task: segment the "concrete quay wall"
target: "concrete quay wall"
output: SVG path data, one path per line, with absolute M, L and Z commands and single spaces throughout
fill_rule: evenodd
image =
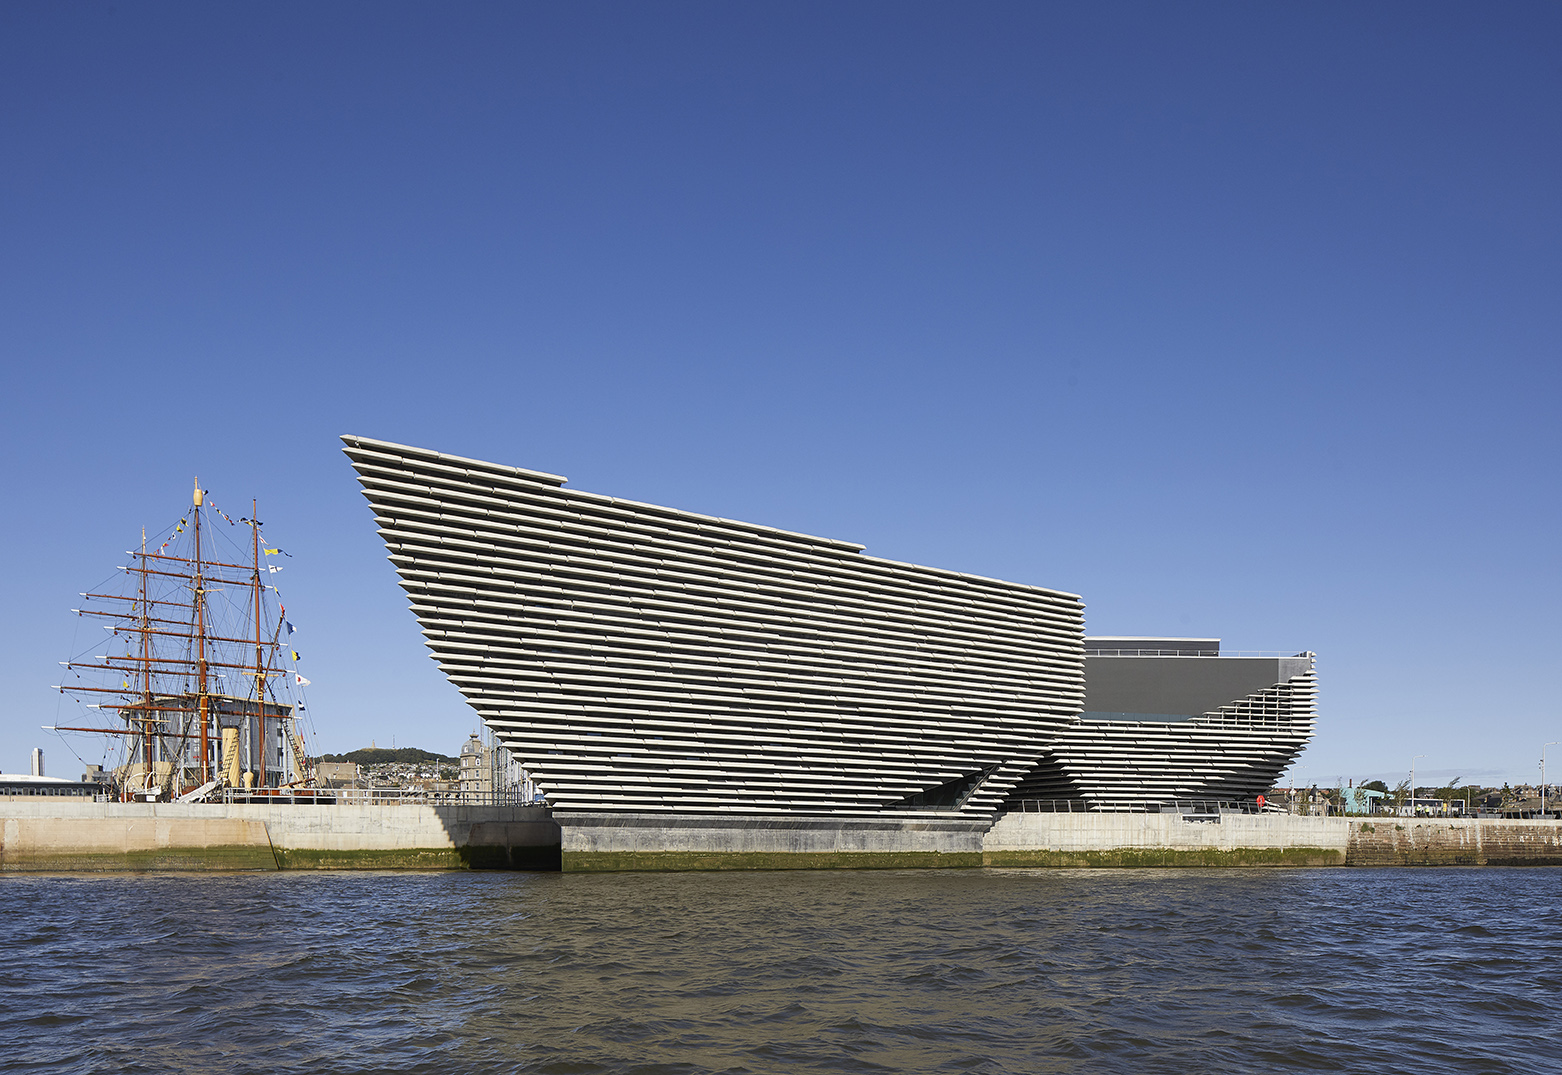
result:
M 554 811 L 562 833 L 561 861 L 565 872 L 593 872 L 627 870 L 790 869 L 919 867 L 924 868 L 980 867 L 983 863 L 982 839 L 990 818 L 911 818 L 907 819 L 598 813 Z
M 1193 820 L 1175 813 L 1016 813 L 1001 815 L 982 840 L 984 866 L 1042 867 L 1053 866 L 1227 866 L 1260 865 L 1335 866 L 1347 864 L 1350 819 L 1266 814 L 1220 814 L 1209 820 Z
M 1218 820 L 1194 821 L 1177 814 L 1012 814 L 1001 815 L 983 840 L 983 864 L 990 866 L 1187 866 L 1256 865 L 1433 866 L 1473 865 L 1512 866 L 1562 865 L 1562 822 L 1489 819 L 1440 819 L 1309 817 L 1274 814 L 1222 814 Z
M 540 807 L 443 807 L 423 805 L 161 804 L 82 803 L 53 800 L 0 803 L 0 871 L 478 868 L 592 871 L 924 867 L 1339 866 L 1562 865 L 1562 822 L 1479 819 L 1325 818 L 1232 814 L 1199 821 L 1177 814 L 1008 814 L 991 818 L 911 817 L 906 819 L 550 812 Z
M 56 801 L 0 803 L 0 870 L 15 871 L 367 868 L 493 868 L 558 869 L 559 829 L 543 808 L 369 804 L 352 805 L 67 803 Z

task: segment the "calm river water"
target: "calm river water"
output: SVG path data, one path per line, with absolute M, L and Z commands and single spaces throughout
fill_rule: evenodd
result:
M 866 1072 L 1305 1072 L 1562 1072 L 1562 870 L 1162 870 L 1158 871 L 1013 870 L 580 875 L 303 873 L 170 876 L 7 877 L 0 880 L 0 1064 L 6 1072 L 543 1073 Z

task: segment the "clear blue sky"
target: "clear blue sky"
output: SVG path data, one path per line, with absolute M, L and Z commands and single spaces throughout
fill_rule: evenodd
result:
M 285 590 L 326 750 L 393 741 L 453 753 L 476 719 L 428 658 L 336 438 L 346 431 L 562 473 L 580 488 L 863 542 L 871 553 L 1083 593 L 1091 633 L 1218 635 L 1232 648 L 1317 650 L 1323 719 L 1300 776 L 1306 782 L 1419 773 L 1493 781 L 1533 779 L 1541 742 L 1559 738 L 1559 330 L 1562 326 L 1562 9 L 1553 4 L 190 4 L 38 2 L 0 6 L 0 504 L 0 767 L 15 772 L 42 745 L 56 775 L 76 768 L 66 744 L 39 730 L 59 713 L 57 666 L 77 645 L 76 592 L 109 575 L 140 532 L 177 521 L 195 474 L 223 505 L 259 498 L 270 539 L 292 551 Z

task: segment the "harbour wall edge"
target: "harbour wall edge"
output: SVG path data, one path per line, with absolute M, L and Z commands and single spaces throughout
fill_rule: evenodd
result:
M 1482 819 L 1369 819 L 1229 814 L 1195 820 L 1179 814 L 1004 814 L 995 819 L 954 817 L 903 819 L 551 812 L 541 807 L 439 807 L 405 804 L 340 806 L 0 802 L 0 871 L 66 872 L 192 870 L 508 869 L 577 872 L 795 869 L 1308 866 L 1562 866 L 1562 821 Z
M 381 805 L 52 803 L 0 802 L 0 871 L 67 872 L 166 870 L 349 869 L 558 869 L 559 828 L 542 807 Z

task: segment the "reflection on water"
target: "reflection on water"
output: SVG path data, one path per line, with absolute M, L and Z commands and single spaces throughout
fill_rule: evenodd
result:
M 0 1055 L 8 1072 L 511 1072 L 569 1073 L 822 1072 L 1554 1072 L 1562 1070 L 1562 872 L 1554 870 L 1011 870 L 578 875 L 357 873 L 0 878 L 0 939 L 9 958 L 0 969 Z

